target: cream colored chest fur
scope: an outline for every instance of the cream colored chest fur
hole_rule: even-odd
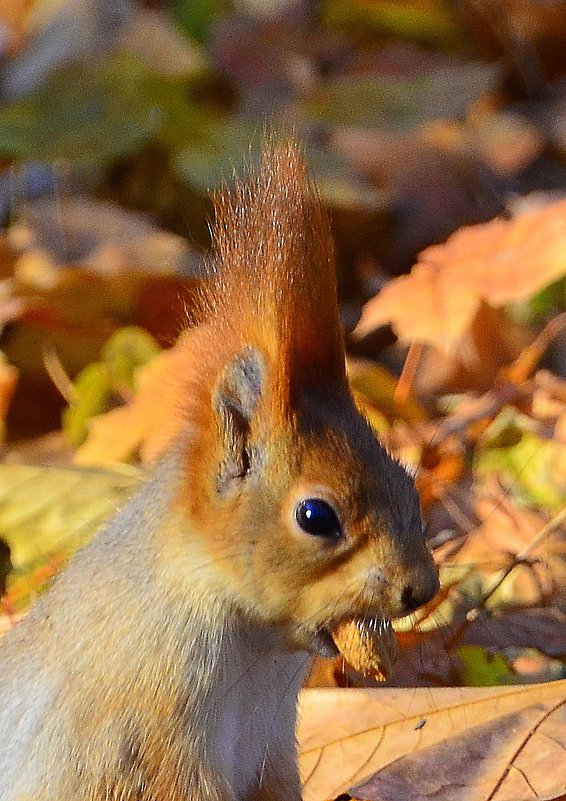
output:
[[[302,652],[292,654],[258,653],[235,648],[226,671],[224,686],[215,688],[217,700],[212,710],[215,720],[209,755],[211,761],[225,777],[237,798],[243,798],[253,785],[262,784],[262,778],[278,764],[282,769],[294,755],[295,743],[296,701],[309,661],[308,655]]]

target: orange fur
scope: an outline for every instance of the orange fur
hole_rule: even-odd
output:
[[[294,734],[297,695],[311,654],[335,654],[330,633],[344,620],[389,617],[410,611],[437,591],[437,575],[423,536],[418,501],[412,479],[381,447],[355,407],[347,386],[328,224],[294,143],[266,148],[260,173],[218,199],[212,281],[204,294],[202,319],[156,367],[161,380],[142,389],[136,405],[138,432],[153,455],[170,446],[150,480],[73,561],[23,622],[0,645],[0,801],[285,801],[300,801]],[[338,527],[325,537],[302,526],[298,513],[306,498],[329,505]]]
[[[301,396],[307,384],[334,386],[344,382],[344,349],[338,313],[333,247],[328,221],[315,189],[309,180],[297,145],[290,143],[278,145],[264,152],[260,171],[247,182],[239,181],[233,190],[223,192],[215,202],[216,220],[213,231],[214,250],[213,255],[214,280],[208,294],[212,330],[223,342],[224,338],[240,347],[245,343],[254,343],[264,350],[276,372],[272,393],[290,405]]]

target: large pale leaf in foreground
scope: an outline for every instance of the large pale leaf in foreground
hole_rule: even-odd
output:
[[[140,472],[125,468],[121,471],[109,471],[75,468],[47,468],[19,465],[1,465],[0,470],[0,535],[10,547],[10,558],[16,574],[23,575],[43,564],[52,556],[64,558],[89,539],[97,528],[133,493],[140,480]]]
[[[524,300],[566,273],[566,201],[558,201],[543,208],[522,215],[511,221],[497,219],[485,224],[462,228],[451,236],[445,244],[429,247],[422,252],[410,275],[394,279],[364,307],[357,333],[363,335],[385,323],[390,323],[401,340],[431,344],[446,349],[458,341],[469,328],[482,300],[495,307]]]
[[[566,681],[516,687],[352,690],[307,690],[302,693],[299,731],[300,759],[305,801],[322,801],[357,786],[356,797],[386,801],[425,801],[524,801],[558,797],[566,788]],[[378,771],[379,775],[371,782],[367,781]]]

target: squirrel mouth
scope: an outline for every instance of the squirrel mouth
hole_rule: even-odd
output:
[[[317,650],[322,656],[335,657],[340,653],[347,663],[353,668],[364,675],[380,681],[387,681],[391,676],[393,667],[397,654],[397,643],[394,630],[390,620],[386,618],[362,617],[353,617],[342,621],[330,630],[322,629],[317,632]]]

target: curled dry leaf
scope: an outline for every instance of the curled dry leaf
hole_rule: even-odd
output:
[[[390,678],[397,653],[397,647],[395,633],[389,620],[372,618],[356,618],[351,620],[344,621],[333,629],[332,636],[336,645],[345,659],[354,669],[379,681],[385,681]]]
[[[429,247],[422,252],[410,275],[394,279],[375,297],[366,304],[356,331],[358,335],[365,335],[380,325],[390,322],[401,341],[426,343],[448,350],[459,340],[470,327],[482,300],[494,307],[526,299],[548,284],[559,279],[566,273],[566,201],[562,200],[522,215],[511,221],[497,219],[485,224],[462,228],[451,236],[445,244]]]

